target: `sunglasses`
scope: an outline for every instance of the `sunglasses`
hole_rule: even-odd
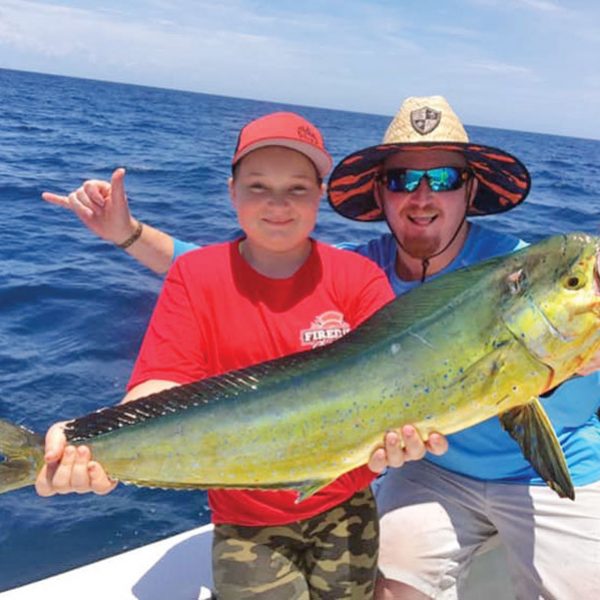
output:
[[[380,180],[385,186],[387,190],[393,193],[409,193],[415,191],[425,176],[429,186],[432,191],[437,192],[452,191],[460,189],[463,185],[472,175],[472,170],[465,168],[446,166],[423,170],[399,168],[389,169],[380,175]]]

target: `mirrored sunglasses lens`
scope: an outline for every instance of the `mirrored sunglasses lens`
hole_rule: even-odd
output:
[[[387,189],[391,192],[405,192],[405,182],[406,180],[404,171],[397,170],[395,171],[388,171],[385,175],[385,180]]]
[[[454,167],[441,167],[427,171],[428,180],[431,188],[434,192],[455,190],[461,187],[462,183],[461,170]]]
[[[411,192],[415,191],[418,187],[423,176],[426,175],[427,171],[419,170],[412,170],[408,169],[405,174],[405,192]]]
[[[413,192],[418,186],[422,178],[425,175],[426,171],[403,169],[397,169],[386,172],[385,177],[386,187],[390,192],[403,193]]]

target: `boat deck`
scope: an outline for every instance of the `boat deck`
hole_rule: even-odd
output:
[[[132,599],[143,600],[208,600],[213,597],[211,592],[212,582],[211,557],[212,525],[206,525],[112,557],[1,593],[0,600],[28,600],[40,598],[59,598],[63,600],[97,599],[126,600]],[[472,568],[460,600],[479,600],[486,598],[493,600],[515,600],[507,575],[503,550],[497,546],[479,555]]]

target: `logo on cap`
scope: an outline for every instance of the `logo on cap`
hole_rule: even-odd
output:
[[[319,139],[313,130],[309,127],[303,125],[298,127],[297,131],[299,139],[300,139],[312,145],[316,146],[320,146]]]
[[[415,131],[416,131],[422,135],[425,135],[433,131],[439,124],[441,120],[441,111],[437,111],[428,107],[424,107],[419,109],[414,110],[410,113],[411,123]]]

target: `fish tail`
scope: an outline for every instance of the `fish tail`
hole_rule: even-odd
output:
[[[21,427],[4,420],[0,419],[0,493],[18,489],[34,484],[38,473],[44,462],[44,441],[41,436]]]

